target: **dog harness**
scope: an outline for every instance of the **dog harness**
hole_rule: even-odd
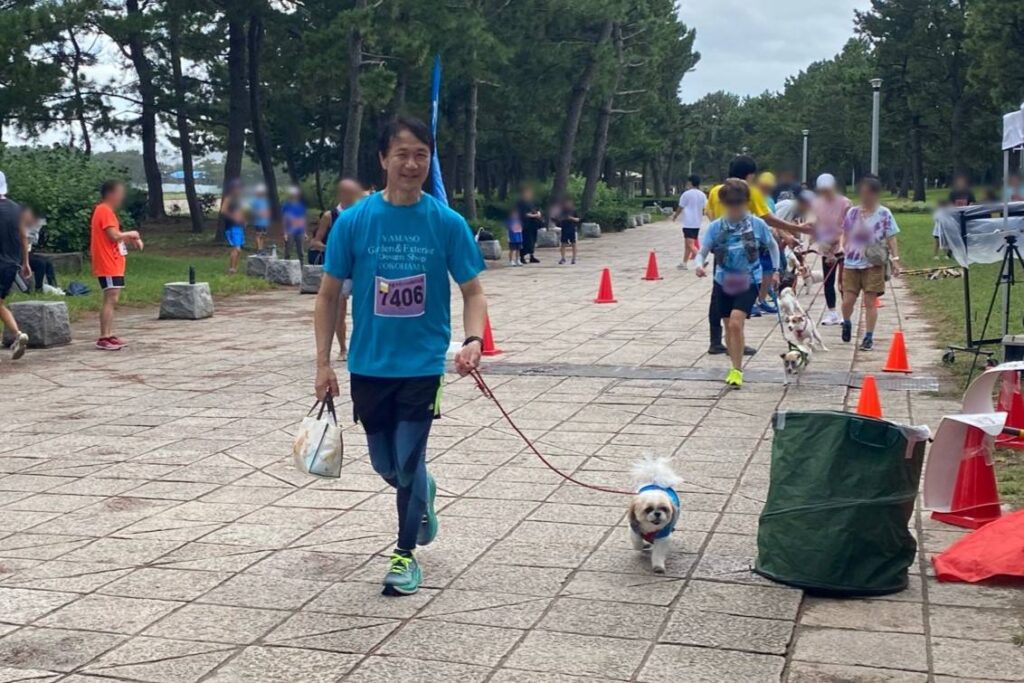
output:
[[[654,540],[668,537],[674,530],[679,517],[680,501],[678,494],[674,489],[654,484],[649,484],[638,489],[637,493],[642,493],[647,491],[658,490],[665,492],[669,497],[673,504],[674,511],[671,519],[668,525],[661,529],[655,532],[641,532],[638,521],[631,518],[630,523],[631,530],[642,538],[646,543],[653,543]]]

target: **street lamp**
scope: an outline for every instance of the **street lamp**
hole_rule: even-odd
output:
[[[806,183],[808,178],[808,139],[810,131],[807,129],[802,130],[803,142],[802,168],[801,177],[802,183]]]
[[[875,78],[870,80],[873,93],[872,126],[871,143],[871,160],[870,165],[871,173],[877,176],[879,171],[879,139],[880,117],[880,91],[883,79]]]

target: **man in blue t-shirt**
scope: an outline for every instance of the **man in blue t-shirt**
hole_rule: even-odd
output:
[[[270,225],[270,207],[266,185],[260,184],[255,189],[254,195],[250,199],[249,204],[250,222],[256,238],[258,252],[263,253],[265,239]]]
[[[455,359],[456,370],[463,376],[479,366],[487,303],[478,276],[485,266],[471,231],[464,218],[421,190],[430,170],[432,136],[423,122],[399,117],[384,128],[378,153],[387,178],[387,187],[341,213],[330,232],[315,313],[317,352],[316,395],[338,396],[338,382],[329,360],[344,280],[352,279],[353,326],[348,357],[354,413],[365,429],[371,465],[396,491],[399,536],[384,579],[385,595],[408,595],[418,591],[422,573],[413,553],[417,545],[429,544],[437,534],[437,518],[434,512],[435,482],[426,471],[426,445],[432,422],[440,413],[440,395],[451,333],[450,278],[458,284],[463,297],[463,325],[467,336]]]

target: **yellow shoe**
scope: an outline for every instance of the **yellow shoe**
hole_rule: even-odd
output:
[[[733,367],[727,374],[724,382],[728,385],[738,389],[743,385],[743,373],[739,370]]]

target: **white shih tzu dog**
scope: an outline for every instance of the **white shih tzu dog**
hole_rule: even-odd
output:
[[[646,458],[633,466],[632,473],[638,486],[637,492],[630,505],[628,516],[633,547],[638,550],[651,548],[651,564],[654,573],[664,573],[669,546],[669,538],[674,529],[680,514],[679,496],[673,487],[679,484],[681,480],[672,469],[668,458]]]

